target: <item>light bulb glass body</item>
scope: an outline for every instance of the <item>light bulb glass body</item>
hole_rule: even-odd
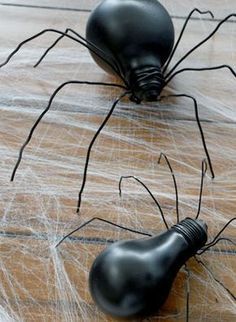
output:
[[[121,241],[113,244],[102,252],[96,259],[91,269],[89,279],[90,290],[93,298],[97,305],[105,312],[113,316],[128,318],[145,316],[159,309],[165,301],[170,291],[173,282],[181,266],[206,243],[207,237],[207,227],[202,221],[198,221],[187,218],[167,231],[157,236],[138,240]]]
[[[108,59],[113,66],[115,61],[120,73],[129,85],[138,98],[151,100],[151,98],[157,98],[163,86],[163,77],[161,72],[161,68],[164,64],[169,56],[173,47],[174,41],[174,29],[172,21],[166,9],[156,0],[104,0],[93,10],[87,23],[86,34],[86,38],[105,53],[104,58]],[[91,52],[95,61],[105,70],[114,74],[114,71],[100,58]]]

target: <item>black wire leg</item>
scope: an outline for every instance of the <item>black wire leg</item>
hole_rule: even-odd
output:
[[[222,241],[226,241],[234,245],[235,246],[236,246],[236,242],[233,241],[233,240],[226,237],[223,237],[219,238],[215,241],[210,244],[211,245],[207,244],[209,246],[207,246],[201,250],[197,252],[197,255],[201,255],[207,251],[209,249],[217,244]]]
[[[215,29],[205,38],[200,42],[196,45],[181,58],[173,67],[165,76],[166,80],[167,79],[171,76],[174,71],[180,64],[181,63],[192,53],[206,42],[216,33],[221,26],[223,24],[231,18],[234,17],[236,17],[236,13],[234,13],[229,15],[219,22]]]
[[[42,61],[52,48],[53,49],[57,44],[57,43],[64,38],[64,35],[60,35],[54,42],[44,53],[34,66],[35,67],[37,67]],[[76,33],[76,32],[69,28],[68,27],[65,31],[65,35],[66,34],[70,31],[77,36],[80,35]]]
[[[95,85],[115,87],[126,89],[125,88],[124,86],[110,83],[97,82],[81,81],[69,81],[60,85],[53,93],[50,98],[47,106],[44,110],[40,115],[32,127],[26,140],[22,146],[19,152],[18,158],[12,173],[11,177],[11,181],[14,181],[15,175],[22,159],[23,154],[24,150],[31,140],[32,137],[35,130],[42,119],[47,112],[48,112],[55,97],[60,90],[67,85],[72,84],[80,84]]]
[[[152,235],[147,233],[136,230],[126,227],[125,226],[114,223],[108,220],[97,217],[95,217],[87,221],[72,231],[66,235],[57,243],[55,247],[57,247],[67,238],[76,232],[80,230],[94,221],[98,221],[109,224],[110,225],[114,226],[121,229],[144,236],[151,237]]]
[[[51,49],[53,49],[57,44],[57,43],[65,37],[65,34],[69,34],[67,33],[70,32],[76,36],[76,37],[82,41],[83,41],[83,44],[85,47],[94,49],[95,51],[99,53],[103,56],[106,56],[104,52],[96,46],[89,41],[83,37],[78,33],[72,29],[71,28],[67,28],[65,31],[64,35],[59,36],[55,41],[44,53],[38,61],[34,66],[35,67],[37,67],[42,61]],[[119,69],[115,61],[113,59],[112,62],[113,66],[115,66],[117,71],[119,70]],[[111,56],[109,59],[110,60],[111,60]],[[107,59],[108,60],[108,57],[106,57]]]
[[[230,242],[235,245],[236,245],[236,243],[230,239],[228,238],[219,238],[225,230],[232,222],[236,220],[236,217],[234,217],[226,223],[223,227],[217,234],[213,239],[213,240],[206,244],[205,245],[201,250],[196,253],[199,255],[201,255],[202,254],[210,248],[215,245],[219,242],[224,240]]]
[[[86,41],[87,43],[64,32],[54,29],[45,29],[40,32],[26,39],[20,43],[18,45],[9,55],[6,59],[1,65],[0,63],[0,68],[7,64],[11,59],[20,49],[23,45],[29,42],[34,39],[39,37],[44,34],[50,32],[56,33],[64,37],[66,37],[80,44],[88,49],[97,56],[110,66],[111,68],[123,81],[126,84],[125,80],[120,73],[116,66],[113,65],[109,60],[110,59],[105,58],[106,56],[102,51],[95,46],[91,44]]]
[[[181,69],[174,73],[167,79],[165,81],[165,86],[177,75],[184,72],[193,71],[210,71],[214,70],[227,69],[231,72],[234,77],[236,77],[236,73],[232,67],[228,65],[224,64],[222,65],[210,67],[194,68],[187,68]]]
[[[198,106],[197,102],[195,98],[189,95],[185,94],[172,94],[174,95],[169,95],[160,97],[160,100],[167,98],[174,97],[183,97],[190,98],[194,103],[195,116],[200,133],[201,138],[204,150],[206,155],[210,170],[212,178],[213,180],[215,177],[215,176],[212,163],[211,160],[206,143],[204,133],[201,124],[198,111]]]
[[[215,17],[211,11],[200,11],[197,7],[190,12],[185,21],[175,45],[172,51],[170,56],[165,64],[164,68],[163,69],[163,73],[164,75],[166,71],[176,51],[181,40],[188,23],[190,20],[192,16],[195,12],[197,12],[202,15],[207,14],[208,14],[213,18]]]
[[[154,196],[153,194],[147,186],[138,178],[134,176],[121,176],[119,183],[119,194],[121,197],[122,191],[121,187],[122,185],[122,181],[125,179],[133,179],[135,180],[142,185],[149,194],[155,203],[159,210],[163,221],[167,230],[169,229],[169,227],[167,223],[165,218],[164,213],[160,204]]]
[[[163,156],[165,160],[172,176],[175,191],[176,199],[176,211],[177,223],[179,223],[179,205],[178,188],[177,183],[173,169],[170,162],[168,158],[164,153],[160,153],[159,159],[158,160],[158,164],[160,164],[161,160],[161,159]]]
[[[131,92],[126,91],[117,98],[112,105],[111,109],[110,110],[106,116],[104,120],[98,129],[91,141],[88,148],[85,163],[83,177],[81,187],[78,195],[77,212],[78,213],[79,213],[82,199],[82,196],[86,182],[87,178],[87,173],[90,157],[91,151],[94,144],[98,136],[107,123],[111,116],[116,106],[120,101],[120,100],[128,94]]]
[[[204,184],[204,180],[207,170],[207,163],[205,159],[203,159],[202,164],[201,176],[201,180],[199,194],[198,208],[197,213],[195,219],[199,219],[198,218],[200,214],[202,201],[202,197]]]

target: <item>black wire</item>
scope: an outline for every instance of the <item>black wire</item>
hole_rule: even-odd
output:
[[[198,110],[198,105],[196,99],[190,95],[184,94],[174,94],[172,95],[162,96],[161,95],[160,100],[167,98],[174,97],[183,97],[190,98],[194,103],[195,116],[200,133],[203,146],[207,159],[209,165],[212,178],[213,180],[215,177],[213,167],[206,143],[204,134],[199,117]]]
[[[221,241],[227,241],[231,243],[236,246],[236,242],[235,242],[232,240],[228,238],[224,237],[220,238],[218,238],[218,239],[211,243],[207,244],[209,246],[202,248],[199,252],[198,250],[197,255],[201,255],[207,251],[209,249],[217,244]]]
[[[72,80],[73,81],[69,81],[62,84],[54,91],[49,100],[48,105],[40,115],[32,127],[26,140],[20,149],[17,161],[13,170],[10,181],[13,181],[17,170],[20,164],[23,154],[25,147],[27,146],[31,139],[35,130],[43,117],[48,111],[50,108],[54,98],[59,91],[65,86],[69,84],[84,84],[91,85],[116,87],[121,88],[125,88],[124,86],[116,84],[99,82],[80,81]]]
[[[159,165],[162,157],[163,156],[166,162],[172,176],[174,185],[175,192],[176,198],[176,209],[177,223],[179,223],[179,205],[178,190],[177,183],[174,172],[168,158],[164,153],[160,153],[159,160],[158,158],[158,163]]]
[[[204,39],[196,45],[180,59],[174,66],[167,74],[165,77],[168,78],[183,60],[184,60],[193,52],[198,48],[212,37],[218,30],[222,24],[232,17],[236,17],[236,13],[235,15],[234,13],[229,15],[219,22],[219,23],[213,31]]]
[[[101,55],[103,56],[107,56],[102,50],[88,40],[72,29],[71,28],[67,28],[65,31],[65,33],[66,35],[69,31],[76,35],[79,38],[85,42],[83,45],[85,45],[86,48],[91,49],[87,45],[91,46],[94,50],[100,52]],[[60,40],[64,38],[64,35],[60,35],[55,41],[44,53],[38,61],[34,66],[35,67],[37,67],[48,53]],[[112,57],[106,57],[105,61],[104,59],[103,59],[106,63],[106,60],[112,60],[112,63],[116,68],[117,73],[119,70],[119,66],[118,68],[117,64]],[[119,77],[121,77],[119,71]]]
[[[232,222],[236,220],[236,217],[233,218],[226,223],[223,227],[217,234],[213,239],[213,240],[206,244],[205,243],[205,247],[206,247],[214,243],[218,238],[225,230]]]
[[[225,68],[229,69],[231,73],[232,73],[234,77],[236,77],[236,73],[232,67],[228,65],[224,64],[224,65],[215,66],[211,67],[195,68],[186,68],[179,70],[171,75],[165,82],[165,86],[177,75],[183,72],[188,71],[206,71],[217,70]]]
[[[185,21],[181,31],[180,33],[177,41],[163,69],[163,74],[165,73],[171,61],[182,38],[183,34],[190,19],[194,12],[197,12],[203,15],[204,14],[210,14],[213,19],[215,17],[211,11],[200,11],[197,7],[190,12]]]
[[[207,170],[207,164],[205,158],[202,162],[202,164],[201,179],[199,195],[198,210],[196,215],[195,220],[198,219],[199,215],[200,215],[201,207],[202,198],[204,182],[204,178]]]
[[[58,37],[50,47],[48,47],[48,48],[41,57],[38,61],[34,66],[35,67],[37,67],[48,53],[60,40],[64,38],[64,35],[62,35]],[[66,34],[70,31],[80,38],[80,36],[82,40],[82,37],[74,31],[72,29],[68,28],[65,30],[65,34]]]
[[[121,99],[125,96],[131,92],[127,91],[123,93],[114,101],[110,110],[106,116],[104,120],[98,129],[91,141],[88,148],[86,158],[84,169],[82,182],[80,190],[78,196],[77,213],[79,213],[80,208],[81,204],[82,196],[84,188],[86,183],[88,166],[89,164],[90,155],[93,145],[94,144],[96,139],[106,124],[110,118],[116,106]]]
[[[145,236],[150,237],[153,235],[143,232],[133,229],[120,225],[104,219],[97,217],[95,217],[87,221],[72,231],[66,235],[57,243],[55,247],[57,247],[67,238],[73,234],[77,231],[78,231],[86,226],[92,222],[96,220],[101,221],[124,230],[128,231]]]
[[[122,189],[121,191],[121,186],[123,179],[127,179],[131,178],[135,180],[143,186],[149,194],[157,206],[159,210],[163,221],[168,231],[169,227],[165,219],[165,217],[162,209],[160,204],[154,196],[148,187],[138,178],[134,176],[121,176],[119,183],[119,193],[121,197]]]
[[[54,29],[45,29],[40,32],[26,39],[19,44],[18,45],[15,50],[12,51],[5,61],[1,64],[0,63],[0,68],[7,64],[10,60],[19,50],[24,44],[42,35],[47,32],[53,32],[62,35],[75,41],[79,43],[88,49],[101,59],[106,62],[123,81],[126,85],[126,81],[125,80],[120,73],[106,58],[97,52],[88,45],[76,38],[72,36],[58,30]]]

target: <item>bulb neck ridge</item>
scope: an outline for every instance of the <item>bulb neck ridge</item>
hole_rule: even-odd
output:
[[[139,103],[144,100],[147,101],[156,101],[163,88],[165,83],[163,74],[160,67],[154,66],[150,66],[148,67],[144,67],[137,69],[132,70],[130,73],[128,82],[130,86],[132,93],[131,100]]]
[[[185,219],[181,221],[177,224],[171,227],[171,229],[172,229],[183,235],[189,244],[192,254],[195,254],[197,250],[204,246],[207,240],[207,225],[201,220],[189,218],[185,218]]]

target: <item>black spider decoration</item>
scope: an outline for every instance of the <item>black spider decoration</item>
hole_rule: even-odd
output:
[[[175,230],[177,226],[187,223],[185,228],[189,227],[193,234],[193,239],[198,243],[202,237],[206,238],[206,226],[204,222],[199,219],[200,214],[204,182],[204,178],[207,170],[207,164],[206,160],[202,160],[202,170],[197,214],[194,219],[186,218],[180,221],[179,208],[179,202],[177,182],[170,162],[168,158],[165,154],[161,153],[158,163],[164,158],[172,176],[175,191],[176,201],[176,213],[177,225],[169,226],[167,222],[162,208],[159,202],[149,188],[139,178],[132,176],[121,176],[119,183],[119,192],[121,197],[122,189],[122,183],[124,179],[133,179],[145,189],[153,200],[159,211],[167,232],[172,237],[162,243],[159,253],[158,251],[160,236],[162,241],[165,234],[153,235],[148,232],[139,231],[98,217],[95,217],[85,222],[77,228],[65,236],[57,243],[56,248],[69,237],[76,232],[95,221],[99,221],[116,227],[146,237],[142,239],[114,242],[103,251],[95,260],[90,270],[89,282],[90,286],[90,290],[95,301],[102,310],[115,316],[130,318],[130,314],[136,312],[137,316],[147,317],[151,313],[156,313],[163,303],[162,293],[170,286],[163,287],[162,281],[153,284],[153,288],[151,288],[150,280],[147,281],[147,290],[143,278],[139,278],[143,273],[142,269],[149,269],[151,266],[151,271],[158,272],[156,276],[170,276],[175,269],[171,266],[171,271],[168,270],[168,258],[171,258],[171,265],[176,266],[183,266],[187,274],[186,287],[186,322],[189,322],[190,292],[189,280],[191,273],[186,260],[182,261],[185,263],[172,262],[178,250],[178,241],[170,234]],[[225,224],[212,240],[206,243],[206,239],[203,246],[196,248],[188,258],[192,256],[211,276],[228,294],[234,300],[236,300],[235,296],[214,274],[203,261],[200,256],[221,241],[226,241],[236,246],[235,241],[221,235],[225,230],[236,218],[235,216]],[[122,300],[127,295],[129,299],[129,294],[137,294],[137,307],[134,300],[124,305],[121,299],[117,300],[114,294],[121,288],[118,286],[126,283],[122,281],[127,279],[129,287],[121,286]],[[203,237],[201,230],[192,230],[192,222],[198,222],[203,228],[204,232]],[[136,274],[133,274],[133,270],[129,270],[130,261],[138,261],[139,265],[135,265]],[[115,276],[109,281],[109,276],[115,269]],[[192,244],[192,240],[188,234],[184,237]],[[109,288],[114,289],[111,296],[109,292]],[[162,257],[166,258],[163,267]],[[149,311],[150,307],[154,308],[154,312]],[[180,258],[185,251],[183,247]],[[171,244],[174,238],[174,246]],[[159,268],[158,262],[162,263]],[[121,269],[121,275],[118,273]],[[146,242],[148,246],[144,246]],[[144,291],[145,296],[142,295]]]
[[[83,84],[99,86],[115,87],[125,90],[114,102],[111,108],[89,144],[86,157],[82,182],[79,192],[78,197],[77,212],[79,212],[83,193],[87,178],[87,174],[91,150],[98,136],[107,123],[119,101],[126,96],[130,96],[130,100],[140,103],[146,97],[140,97],[137,93],[135,85],[127,81],[122,74],[119,67],[114,59],[107,56],[103,49],[99,48],[90,41],[86,39],[70,28],[66,28],[65,32],[53,29],[46,29],[21,42],[17,47],[0,66],[1,67],[7,64],[23,45],[36,38],[46,33],[51,32],[60,35],[58,39],[48,48],[39,60],[34,67],[38,66],[51,49],[64,37],[66,37],[76,42],[89,49],[93,56],[106,65],[115,74],[123,81],[124,85],[117,84],[113,83],[95,82],[72,80],[61,84],[53,93],[50,98],[47,106],[40,115],[31,129],[29,134],[26,140],[20,149],[18,159],[11,175],[11,181],[13,181],[17,170],[20,164],[24,150],[30,141],[35,130],[44,115],[48,112],[55,97],[61,89],[70,84]],[[184,68],[176,71],[177,67],[192,53],[198,48],[212,38],[221,26],[232,17],[236,17],[236,14],[232,13],[219,22],[213,31],[205,38],[190,50],[168,71],[167,70],[178,47],[188,23],[193,14],[197,12],[200,14],[209,14],[213,19],[214,17],[211,11],[201,11],[195,7],[189,14],[185,22],[184,23],[179,36],[167,60],[158,72],[152,68],[148,68],[146,72],[142,77],[141,80],[146,82],[152,77],[157,80],[161,79],[158,90],[158,96],[154,96],[151,94],[147,99],[158,101],[172,97],[183,97],[191,100],[194,105],[195,116],[200,133],[203,146],[209,166],[212,178],[216,177],[215,176],[210,156],[208,151],[199,117],[198,106],[197,100],[192,96],[184,93],[180,94],[163,96],[159,96],[163,88],[168,85],[173,78],[178,74],[190,71],[206,71],[222,69],[228,69],[236,78],[236,74],[232,67],[226,64],[217,66],[201,68]]]

